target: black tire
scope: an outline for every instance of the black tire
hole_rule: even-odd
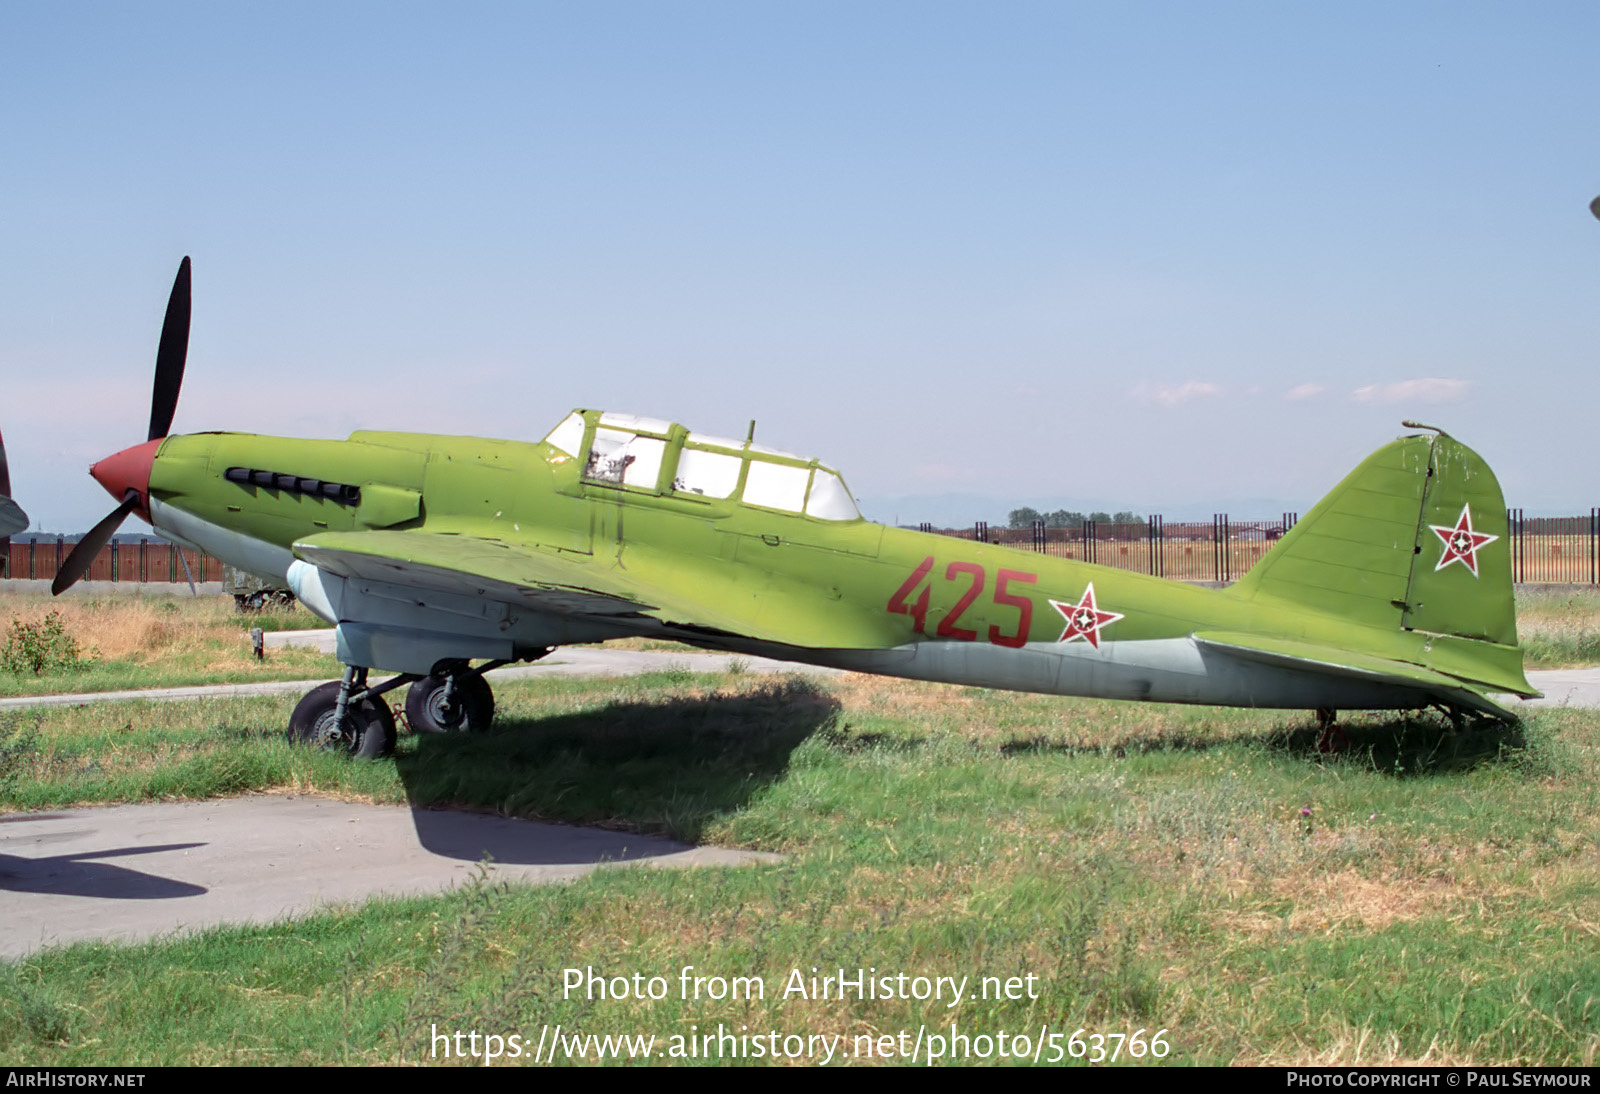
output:
[[[431,675],[409,685],[405,706],[407,722],[419,733],[480,732],[489,729],[494,713],[494,699],[491,687],[480,675],[465,675],[457,678],[453,703],[447,708],[444,703],[444,689],[448,678],[438,675]]]
[[[397,737],[394,717],[387,704],[380,699],[366,699],[348,708],[346,732],[334,733],[333,726],[340,686],[339,680],[318,686],[302,698],[291,715],[287,735],[290,744],[341,752],[359,759],[377,759],[391,754]]]

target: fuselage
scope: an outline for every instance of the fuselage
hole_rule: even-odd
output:
[[[693,644],[905,677],[1059,694],[1264,707],[1401,708],[1426,704],[1426,692],[1391,682],[1337,677],[1221,657],[1193,638],[1199,632],[1241,632],[1327,646],[1356,646],[1377,656],[1435,663],[1449,651],[1423,650],[1426,636],[1229,590],[1209,589],[1093,564],[875,524],[834,500],[809,511],[805,488],[790,501],[773,488],[753,502],[755,480],[784,468],[821,498],[827,467],[795,457],[745,450],[727,489],[685,486],[693,435],[660,431],[662,467],[628,481],[633,458],[615,458],[608,473],[587,448],[604,428],[590,411],[584,438],[525,442],[402,433],[359,432],[342,442],[230,433],[169,436],[154,451],[142,513],[164,535],[265,576],[288,579],[298,542],[325,532],[422,532],[461,537],[547,554],[604,587],[609,575],[656,583],[677,604],[705,605],[707,619],[671,610],[615,617],[541,611],[538,602],[505,605],[493,589],[482,590],[482,611],[441,592],[407,598],[406,580],[369,583],[361,608],[324,609],[341,628],[382,614],[383,624],[463,639],[461,656],[524,656],[533,647],[651,632]]]

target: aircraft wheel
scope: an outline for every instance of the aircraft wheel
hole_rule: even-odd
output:
[[[378,759],[392,752],[397,737],[394,717],[387,704],[379,699],[368,699],[349,705],[344,731],[337,730],[334,723],[340,685],[338,680],[318,686],[301,699],[291,715],[286,736],[291,744],[341,752],[360,759]]]
[[[457,678],[452,701],[447,704],[445,700],[446,676],[431,675],[409,685],[405,707],[407,721],[416,731],[426,733],[477,732],[489,729],[494,713],[494,700],[491,688],[481,675],[464,675]]]

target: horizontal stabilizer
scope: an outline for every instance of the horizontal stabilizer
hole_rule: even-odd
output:
[[[1392,684],[1427,692],[1446,705],[1470,707],[1502,718],[1516,718],[1511,711],[1489,698],[1489,693],[1510,691],[1526,698],[1538,698],[1539,693],[1478,681],[1468,681],[1410,663],[1361,652],[1288,639],[1229,632],[1199,632],[1193,638],[1203,648],[1215,650],[1240,659],[1316,673]]]

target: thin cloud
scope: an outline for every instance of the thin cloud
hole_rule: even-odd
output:
[[[1314,398],[1325,393],[1329,389],[1324,385],[1313,383],[1302,383],[1289,390],[1285,396],[1286,400],[1296,401]]]
[[[1222,391],[1218,385],[1208,382],[1191,380],[1179,385],[1168,385],[1142,381],[1131,393],[1136,400],[1170,407],[1177,406],[1195,399],[1215,396]]]
[[[1389,404],[1400,403],[1438,403],[1456,401],[1464,397],[1471,382],[1465,380],[1444,378],[1421,378],[1386,384],[1375,384],[1356,389],[1351,396],[1356,402]]]

